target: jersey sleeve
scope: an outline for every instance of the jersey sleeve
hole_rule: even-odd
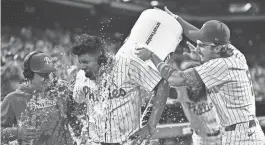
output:
[[[1,127],[5,128],[7,127],[11,127],[15,124],[16,120],[15,114],[13,108],[13,102],[10,98],[12,97],[9,95],[8,96],[7,95],[3,101],[2,103],[1,101]]]
[[[226,63],[223,59],[215,59],[207,62],[202,65],[195,67],[195,69],[198,74],[204,83],[206,87],[207,88],[211,88],[215,86],[217,86],[226,82],[229,80],[228,73],[228,67]]]
[[[129,78],[133,81],[132,82],[144,88],[149,91],[152,91],[162,78],[159,73],[144,63],[139,60],[135,59],[131,59],[128,73]]]

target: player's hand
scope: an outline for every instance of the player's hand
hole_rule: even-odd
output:
[[[169,13],[168,14],[172,16],[176,19],[178,18],[178,15],[177,15],[173,13],[165,6],[164,8],[165,12]]]
[[[201,62],[202,61],[201,56],[198,49],[189,42],[188,41],[186,42],[189,48],[190,52],[184,52],[183,55],[186,56],[195,61]]]
[[[19,128],[17,134],[18,132],[17,137],[17,139],[25,140],[36,139],[41,135],[41,131],[37,129],[27,128]]]
[[[135,53],[137,56],[138,57],[144,61],[149,60],[151,57],[153,52],[152,52],[145,46],[137,46],[135,49]]]
[[[134,140],[132,144],[135,145],[141,145],[144,140],[146,140],[146,143],[144,144],[149,144],[151,138],[155,132],[155,129],[157,128],[152,127],[147,123],[144,127],[140,128],[133,136],[137,138],[135,139]]]

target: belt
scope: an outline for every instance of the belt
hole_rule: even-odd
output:
[[[104,145],[122,145],[119,143],[104,143],[102,142],[99,144]]]
[[[217,131],[213,133],[207,133],[206,135],[209,137],[214,136],[218,136],[220,134],[220,130]],[[194,132],[198,135],[200,134],[196,131]]]
[[[234,131],[236,129],[237,124],[240,124],[241,123],[238,123],[236,124],[235,124],[225,127],[225,131]],[[256,121],[254,120],[250,120],[249,123],[249,128],[256,126]]]

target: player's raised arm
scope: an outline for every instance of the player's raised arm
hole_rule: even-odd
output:
[[[172,16],[179,22],[183,29],[183,34],[188,38],[194,42],[198,41],[197,40],[197,39],[192,36],[194,35],[191,35],[191,32],[194,31],[198,31],[199,29],[193,25],[183,19],[177,15],[173,14],[170,10],[166,9],[168,8],[166,7],[164,8],[166,12]]]
[[[203,86],[203,82],[198,74],[193,67],[184,71],[179,70],[174,68],[168,64],[164,63],[159,57],[146,48],[142,48],[144,47],[140,48],[136,48],[136,55],[143,60],[146,60],[151,59],[152,61],[155,65],[160,73],[161,77],[167,81],[168,81],[169,85],[172,86],[196,86],[198,87]]]

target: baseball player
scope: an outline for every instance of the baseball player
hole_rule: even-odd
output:
[[[134,144],[141,143],[143,139],[150,138],[154,130],[157,123],[156,118],[160,118],[166,101],[166,95],[164,93],[168,87],[167,83],[163,81],[160,84],[158,88],[159,95],[155,96],[154,110],[152,114],[152,120],[155,120],[149,123],[139,131],[141,111],[140,109],[141,105],[141,99],[139,94],[141,89],[151,92],[160,81],[161,77],[158,72],[155,71],[149,67],[145,67],[140,59],[136,58],[132,58],[120,55],[113,57],[109,56],[103,47],[103,46],[99,37],[91,36],[83,34],[72,49],[73,54],[77,55],[83,71],[80,71],[77,77],[76,83],[73,94],[74,99],[79,103],[85,102],[87,105],[87,112],[85,112],[86,120],[83,129],[87,128],[81,135],[85,144],[119,145],[120,144]],[[129,139],[130,136],[136,132],[137,130],[141,136],[136,136],[137,140],[132,143]]]
[[[195,89],[202,89],[205,84],[207,91],[207,95],[212,101],[215,107],[223,129],[222,138],[222,144],[260,144],[264,145],[265,138],[260,125],[256,117],[255,110],[255,99],[248,66],[244,55],[232,45],[230,43],[230,29],[223,23],[216,20],[211,20],[204,23],[201,29],[196,28],[176,15],[173,14],[166,9],[166,11],[174,16],[183,27],[184,33],[188,38],[197,43],[197,48],[191,52],[200,58],[203,63],[202,65],[182,71],[173,68],[169,65],[162,62],[156,55],[146,48],[137,48],[136,54],[143,60],[151,59],[153,63],[157,66],[161,76],[168,81],[171,86],[191,86]]]
[[[24,61],[24,65],[23,74],[26,80],[26,83],[21,84],[18,89],[11,93],[7,95],[1,104],[1,141],[8,144],[16,139],[19,145],[31,144],[32,145],[72,145],[73,141],[68,131],[64,129],[64,122],[65,118],[61,114],[62,109],[61,104],[50,97],[45,97],[44,92],[42,92],[46,90],[48,84],[49,84],[52,72],[57,71],[50,62],[51,58],[46,54],[38,51],[35,51],[30,53],[25,57]],[[31,120],[23,119],[27,116],[34,120],[36,124],[34,125]],[[36,128],[32,128],[25,126],[30,124]],[[44,112],[47,113],[44,118],[41,118]],[[46,120],[46,122],[41,122],[42,120]]]
[[[220,145],[221,143],[221,128],[219,119],[217,115],[216,110],[210,98],[206,97],[206,89],[205,89],[200,92],[194,90],[190,87],[175,87],[175,88],[177,92],[177,97],[174,101],[180,102],[183,108],[183,110],[186,116],[190,123],[190,125],[193,131],[192,139],[193,141],[193,145]],[[181,69],[185,70],[189,68],[194,67],[200,65],[200,63],[196,62],[189,62]],[[196,95],[200,95],[203,97],[199,98]]]

